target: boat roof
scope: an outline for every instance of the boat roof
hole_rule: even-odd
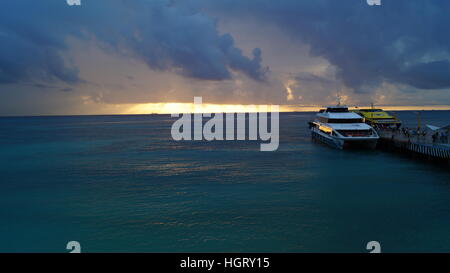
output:
[[[332,118],[339,119],[361,119],[362,117],[356,113],[352,112],[321,112],[323,113],[318,113],[317,116],[326,117],[324,118],[329,118],[334,119]]]
[[[325,112],[346,112],[348,111],[348,107],[346,106],[327,106],[325,110]]]
[[[336,130],[370,130],[372,127],[365,123],[327,123],[327,126],[332,128]]]
[[[348,106],[342,105],[334,105],[332,106],[326,106],[326,108],[347,108],[348,110]]]
[[[355,111],[356,112],[368,119],[395,119],[395,117],[390,115],[390,114],[382,110],[378,111],[375,108],[374,110],[370,110],[364,111],[365,110]]]

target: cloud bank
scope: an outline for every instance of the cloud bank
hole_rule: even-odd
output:
[[[0,10],[0,114],[67,113],[92,113],[104,106],[109,111],[113,105],[136,104],[155,102],[192,102],[192,96],[203,96],[205,101],[212,103],[243,104],[273,104],[318,105],[334,103],[337,91],[341,93],[351,105],[376,103],[393,105],[450,104],[450,37],[447,33],[450,26],[450,4],[445,0],[383,0],[381,6],[368,6],[365,0],[91,0],[82,0],[82,6],[68,6],[65,0],[4,0]]]
[[[122,0],[94,1],[83,0],[81,6],[68,6],[65,1],[38,1],[16,0],[2,2],[0,13],[0,84],[26,82],[38,79],[42,81],[53,81],[57,80],[70,84],[81,83],[77,67],[64,57],[64,52],[67,47],[67,38],[72,37],[88,40],[96,39],[106,50],[144,61],[151,69],[170,71],[192,78],[204,80],[222,80],[231,78],[231,70],[242,73],[259,82],[265,79],[265,70],[261,65],[262,60],[261,49],[254,48],[252,58],[244,56],[239,48],[235,47],[233,37],[228,34],[219,34],[216,28],[216,20],[190,7],[175,5],[172,1],[160,0],[147,1],[143,0],[126,1]]]
[[[426,1],[414,0],[383,0],[381,6],[370,6],[363,0],[347,0],[343,1],[333,0],[282,0],[278,1],[264,0],[255,1],[249,0],[229,0],[225,1],[201,1],[210,11],[237,18],[246,17],[275,24],[288,33],[292,38],[310,44],[311,54],[325,58],[338,69],[338,77],[346,86],[357,89],[367,86],[375,87],[385,81],[403,84],[422,89],[440,89],[450,87],[450,38],[448,31],[450,24],[450,5],[449,1],[433,0]]]

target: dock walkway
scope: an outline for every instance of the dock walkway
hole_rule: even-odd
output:
[[[402,152],[407,152],[412,154],[424,156],[429,159],[433,159],[446,160],[450,162],[450,141],[449,137],[433,136],[433,134],[421,134],[406,132],[401,130],[379,129],[378,133],[380,137],[380,145],[383,147],[393,148]]]

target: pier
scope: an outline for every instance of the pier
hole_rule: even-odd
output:
[[[397,129],[378,129],[377,131],[380,137],[378,146],[382,148],[430,160],[436,160],[450,163],[450,140],[448,136],[440,136],[432,132],[414,132]]]

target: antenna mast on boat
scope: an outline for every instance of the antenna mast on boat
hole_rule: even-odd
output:
[[[337,98],[337,106],[341,106],[341,96],[338,91]]]
[[[338,86],[338,81],[336,79],[336,74],[334,74],[334,78],[335,86],[337,97],[337,106],[341,106],[341,99],[342,99]]]

